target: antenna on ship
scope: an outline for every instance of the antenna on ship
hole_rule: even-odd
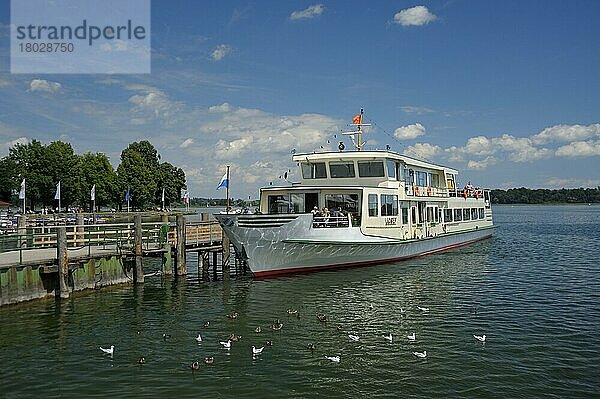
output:
[[[350,136],[352,143],[358,151],[362,151],[363,145],[366,144],[361,141],[361,137],[363,130],[362,128],[365,126],[371,126],[371,124],[364,124],[363,121],[364,110],[362,107],[359,115],[354,116],[352,124],[349,124],[349,126],[356,126],[358,131],[342,132],[341,134]],[[357,136],[357,140],[355,142],[355,135]]]

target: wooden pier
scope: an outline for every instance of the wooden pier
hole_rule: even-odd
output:
[[[236,256],[234,249],[216,221],[208,219],[208,215],[203,215],[203,221],[187,222],[184,215],[177,214],[173,223],[168,214],[162,214],[160,222],[142,222],[142,214],[136,214],[125,223],[95,224],[84,224],[83,216],[79,214],[75,225],[65,225],[32,223],[28,226],[24,219],[20,217],[17,233],[0,234],[0,306],[46,297],[68,298],[71,292],[122,283],[143,284],[145,276],[144,261],[148,257],[161,258],[161,269],[155,272],[165,276],[173,275],[177,277],[188,275],[187,254],[196,252],[198,259],[198,278],[204,280],[217,279],[220,274],[225,279],[238,274],[247,274],[246,261]],[[233,259],[233,272],[230,266]]]

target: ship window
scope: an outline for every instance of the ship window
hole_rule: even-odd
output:
[[[479,211],[479,219],[484,219],[485,217],[485,215],[484,208],[479,208],[478,213]]]
[[[412,186],[414,183],[414,170],[410,169],[405,169],[404,175],[405,177],[405,181],[406,185],[408,185]]]
[[[427,185],[427,173],[425,172],[416,171],[416,184],[417,186],[421,186],[423,187]]]
[[[302,174],[304,179],[312,179],[325,178],[327,177],[326,172],[326,168],[325,163],[302,163]]]
[[[306,208],[305,205],[305,200],[304,193],[291,193],[290,196],[291,203],[290,210],[291,213],[304,213]]]
[[[432,174],[431,177],[430,186],[435,187],[439,187],[439,175],[437,174]]]
[[[398,216],[398,195],[393,195],[381,194],[381,216]]]
[[[405,173],[404,172],[405,170],[401,163],[396,163],[396,170],[397,180],[399,181],[403,181],[405,177],[404,178]]]
[[[434,222],[434,211],[433,207],[428,207],[427,206],[426,211],[427,222]]]
[[[390,160],[389,160],[385,163],[387,164],[388,176],[389,177],[393,179],[396,179],[396,164],[394,161]]]
[[[462,221],[462,210],[460,209],[454,209],[454,221],[457,222]]]
[[[345,214],[350,213],[354,215],[359,215],[360,213],[358,202],[358,194],[326,194],[325,197],[325,202],[326,206],[330,212],[335,213],[339,212],[340,207]]]
[[[478,212],[477,208],[471,208],[471,220],[477,220],[478,218]]]
[[[452,209],[444,209],[444,221],[447,222],[451,222],[453,221],[452,216]]]
[[[330,173],[331,178],[351,178],[355,177],[355,171],[353,163],[329,163]]]
[[[358,161],[358,169],[360,177],[384,177],[384,169],[382,161]]]
[[[368,198],[369,216],[378,216],[378,206],[377,195],[375,194],[370,194],[369,193]]]
[[[408,208],[401,208],[402,212],[402,223],[404,224],[408,224],[409,220],[408,219]]]
[[[467,209],[463,209],[463,220],[467,221],[470,220],[470,212],[469,208],[465,208]]]
[[[284,214],[289,212],[290,206],[289,195],[268,195],[269,214]]]

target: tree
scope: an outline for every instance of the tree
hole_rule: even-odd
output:
[[[44,159],[45,167],[43,171],[49,179],[43,188],[42,195],[43,204],[52,204],[55,197],[57,183],[61,182],[61,202],[63,207],[69,206],[76,201],[77,193],[77,174],[78,156],[75,154],[71,144],[60,141],[55,141],[47,145],[44,149]]]
[[[119,188],[117,180],[117,175],[112,166],[107,156],[102,153],[87,153],[79,157],[77,167],[77,174],[76,193],[77,203],[84,207],[91,203],[91,199],[90,195],[92,186],[96,185],[95,192],[95,203],[97,207],[118,203],[119,193]]]
[[[179,201],[182,196],[182,190],[187,188],[186,183],[186,179],[184,171],[180,168],[175,167],[171,164],[167,162],[162,162],[159,167],[158,180],[158,189],[160,193],[159,195],[162,195],[162,189],[165,188],[165,203],[168,204]]]
[[[150,204],[156,203],[157,181],[156,177],[159,169],[159,156],[153,146],[147,141],[133,142],[125,149],[121,152],[121,162],[117,169],[119,185],[123,193],[130,188],[130,196],[131,202],[134,208],[143,208]]]
[[[0,200],[10,202],[13,196],[13,192],[19,188],[18,181],[18,176],[16,168],[16,165],[13,160],[8,157],[0,158]]]
[[[31,208],[34,208],[35,204],[41,203],[43,194],[48,186],[52,185],[52,178],[45,173],[45,149],[41,142],[33,139],[30,143],[24,144],[18,143],[9,149],[9,158],[15,167],[15,173],[17,180],[14,184],[20,184],[21,180],[25,177],[27,186],[26,193],[27,201],[31,203]]]

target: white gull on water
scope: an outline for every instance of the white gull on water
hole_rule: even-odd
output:
[[[110,354],[112,356],[114,352],[114,345],[110,345],[112,346],[109,348],[104,348],[100,347],[100,350],[107,354]]]

